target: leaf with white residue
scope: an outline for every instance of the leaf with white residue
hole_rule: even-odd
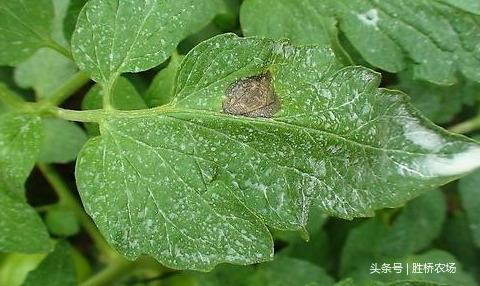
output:
[[[90,73],[93,79],[104,84],[110,83],[121,73],[143,71],[158,65],[167,59],[182,39],[194,31],[206,25],[223,8],[222,1],[216,0],[90,0],[85,6],[80,13],[75,31],[72,37],[72,48],[75,59],[80,68]]]
[[[51,247],[47,230],[40,217],[33,208],[26,204],[20,196],[14,193],[0,187],[0,252],[24,252],[28,253],[41,252],[45,252],[49,251]]]
[[[39,0],[29,1],[21,0],[16,1],[8,0],[0,0],[0,65],[14,65],[28,58],[37,50],[42,47],[49,46],[52,42],[50,36],[52,19],[54,15],[53,5],[51,0]]]
[[[38,157],[42,140],[42,126],[40,117],[32,115],[19,115],[11,113],[0,114],[0,188],[23,195],[23,186],[33,167]]]
[[[326,214],[346,218],[373,215],[373,211],[380,208],[398,206],[428,190],[453,180],[480,165],[480,147],[469,139],[446,132],[422,117],[409,103],[405,94],[378,88],[380,79],[378,74],[361,67],[342,68],[330,49],[311,46],[296,47],[287,42],[253,38],[240,38],[230,34],[216,37],[199,45],[186,56],[178,71],[174,100],[169,104],[149,110],[113,111],[101,123],[101,136],[89,140],[80,153],[76,168],[77,184],[85,207],[109,242],[130,259],[147,253],[169,267],[207,270],[222,262],[245,264],[272,259],[272,240],[266,226],[287,230],[300,230],[305,228],[311,202],[317,203]],[[271,87],[282,106],[270,118],[227,114],[222,105],[232,86],[239,81],[267,73],[271,75]]]

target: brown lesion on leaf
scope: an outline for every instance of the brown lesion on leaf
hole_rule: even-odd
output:
[[[259,117],[270,118],[281,109],[281,105],[280,101],[273,88],[271,74],[267,72],[263,74],[249,77],[238,80],[229,87],[226,91],[226,95],[224,99],[222,107],[224,113],[249,117]]]

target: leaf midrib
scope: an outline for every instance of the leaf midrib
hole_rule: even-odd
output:
[[[398,149],[391,149],[383,148],[366,144],[367,143],[358,142],[327,130],[317,129],[310,127],[275,120],[275,118],[269,119],[258,119],[239,116],[234,116],[212,111],[198,109],[180,108],[169,105],[165,105],[156,108],[140,110],[124,111],[117,110],[106,113],[104,119],[100,123],[103,127],[108,129],[108,120],[135,118],[145,118],[157,116],[164,116],[172,119],[181,120],[187,120],[176,117],[174,114],[185,114],[192,117],[201,117],[199,116],[210,117],[216,119],[230,120],[242,122],[253,122],[257,124],[273,125],[281,128],[294,129],[299,129],[316,133],[319,133],[323,135],[361,148],[373,150],[378,152],[389,153],[396,153],[419,156],[438,154],[438,152],[415,152]]]

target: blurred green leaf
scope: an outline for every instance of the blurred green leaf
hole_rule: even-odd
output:
[[[441,192],[437,190],[431,191],[410,202],[402,209],[400,214],[396,218],[390,227],[378,217],[370,219],[352,230],[349,235],[343,249],[340,268],[341,277],[347,277],[354,274],[356,278],[369,280],[373,279],[368,272],[369,266],[373,263],[381,262],[398,258],[403,258],[416,252],[426,248],[440,233],[445,218],[446,210],[446,204]]]
[[[277,256],[274,261],[258,265],[258,267],[246,266],[241,267],[237,266],[220,266],[213,271],[207,274],[193,274],[197,281],[195,284],[205,286],[221,286],[225,285],[246,286],[261,286],[265,285],[274,286],[289,286],[293,285],[304,286],[327,286],[335,284],[333,279],[327,275],[323,269],[315,265],[305,261],[284,256]]]
[[[50,49],[43,48],[39,50],[31,57],[17,66],[15,72],[15,80],[18,85],[23,88],[33,88],[35,91],[38,98],[45,99],[53,95],[55,91],[72,77],[77,72],[77,68],[73,62],[57,52]]]
[[[77,21],[79,15],[81,10],[87,2],[89,0],[69,0],[69,4],[66,13],[63,24],[63,29],[64,37],[68,40],[66,41],[70,42],[73,32],[74,32]]]
[[[21,286],[30,271],[35,269],[47,255],[47,253],[30,254],[14,253],[9,253],[1,260],[0,265],[0,285],[11,286]]]
[[[355,277],[363,280],[370,279],[368,270],[371,264],[382,258],[379,256],[380,250],[383,245],[383,240],[388,230],[386,225],[379,218],[373,218],[366,221],[357,227],[350,231],[341,254],[340,269],[340,277],[344,277],[355,276]]]
[[[443,248],[453,254],[461,262],[465,269],[476,275],[478,280],[480,281],[480,249],[476,248],[473,241],[473,237],[469,227],[469,222],[464,212],[458,212],[458,211],[450,215],[445,224],[441,239],[442,247]]]
[[[80,227],[79,222],[74,213],[67,209],[60,207],[56,207],[48,210],[46,216],[45,221],[48,228],[51,233],[58,236],[71,236],[76,234],[80,231]]]
[[[451,5],[446,5],[438,1],[420,1],[414,0],[380,1],[357,0],[353,1],[325,1],[336,10],[335,14],[339,20],[340,28],[352,44],[369,63],[384,70],[391,72],[398,72],[407,68],[412,70],[415,78],[426,80],[430,82],[448,85],[456,82],[455,72],[460,72],[466,77],[478,82],[480,81],[480,61],[475,47],[480,39],[480,27],[476,24],[480,17],[463,10]],[[459,1],[448,1],[459,3]]]
[[[174,95],[175,81],[177,73],[180,67],[181,62],[184,56],[178,55],[175,51],[170,58],[168,66],[158,72],[150,86],[145,96],[145,101],[149,107],[153,107],[163,105],[168,103],[172,100]]]
[[[462,204],[464,208],[467,215],[471,231],[476,245],[480,248],[480,171],[475,171],[475,172],[461,179],[459,183],[459,191],[461,196]]]
[[[335,37],[337,32],[336,27],[336,20],[330,16],[327,11],[328,7],[324,1],[304,1],[301,5],[298,1],[292,0],[245,0],[242,5],[240,14],[242,30],[245,36],[263,36],[275,39],[289,38],[295,44],[316,44],[321,46],[330,45],[332,36]]]
[[[0,252],[23,252],[27,253],[42,252],[46,252],[51,249],[51,245],[48,233],[46,228],[38,214],[18,195],[0,188]]]
[[[478,285],[470,274],[465,272],[462,267],[462,266],[454,256],[444,251],[438,250],[431,250],[427,252],[419,255],[410,255],[402,259],[395,259],[385,260],[386,263],[402,263],[404,268],[408,265],[410,269],[408,275],[405,269],[399,274],[395,273],[383,274],[371,274],[370,276],[374,279],[385,282],[397,282],[413,280],[414,281],[435,283],[443,285],[448,285],[455,286],[459,285],[466,286],[473,286]],[[412,272],[416,264],[419,265],[431,264],[433,268],[437,264],[452,264],[455,268],[454,273],[444,272],[435,273],[435,270],[429,273],[424,270],[420,273],[416,273]],[[376,261],[381,263],[384,261]]]
[[[45,163],[66,163],[75,160],[78,153],[87,139],[85,132],[75,123],[59,119],[45,118],[47,119],[43,119],[43,130],[44,136],[40,154],[39,161]]]
[[[56,246],[53,252],[49,253],[47,257],[37,266],[37,268],[29,273],[23,285],[24,286],[73,286],[78,285],[76,282],[75,270],[68,243],[64,241],[59,241]]]
[[[22,1],[0,0],[0,32],[0,65],[14,65],[19,63],[31,56],[40,48],[52,45],[53,40],[51,38],[52,26],[52,22],[54,18],[54,8],[51,0],[42,0],[28,1],[28,5]]]
[[[401,213],[395,220],[383,239],[382,246],[380,250],[380,255],[388,257],[402,257],[419,251],[426,248],[440,234],[446,215],[446,204],[445,199],[440,191],[436,190],[427,193],[410,202],[402,209]]]
[[[398,89],[408,94],[411,98],[412,102],[424,115],[437,124],[448,123],[460,112],[465,105],[472,106],[476,99],[480,94],[480,84],[460,78],[459,82],[451,86],[440,86],[423,81],[412,79],[412,75],[408,73],[400,73],[398,76],[399,83],[389,87],[393,89]]]

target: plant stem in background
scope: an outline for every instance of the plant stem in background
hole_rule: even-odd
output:
[[[124,277],[130,273],[138,267],[138,264],[135,262],[124,260],[119,260],[113,262],[104,269],[84,282],[79,285],[82,286],[93,286],[112,285],[116,281]]]
[[[2,102],[8,107],[13,109],[16,108],[23,106],[25,102],[22,98],[9,90],[6,85],[2,84],[0,84],[0,102]]]
[[[54,40],[53,39],[49,41],[48,42],[47,48],[48,47],[56,51],[64,56],[69,59],[73,61],[73,57],[71,53],[68,49],[65,48]]]
[[[41,163],[38,163],[38,167],[57,194],[60,201],[59,203],[64,205],[74,212],[84,229],[91,237],[99,251],[103,255],[109,260],[118,260],[119,255],[111,248],[100,233],[91,219],[86,213],[83,208],[73,196],[70,190],[58,173],[49,165]]]
[[[78,72],[68,81],[55,92],[52,96],[47,99],[48,103],[55,106],[60,104],[66,99],[72,95],[80,88],[90,81],[90,79],[86,73],[82,72]]]
[[[476,130],[480,128],[480,115],[466,121],[460,123],[449,128],[449,131],[456,133],[466,134]]]
[[[172,269],[166,268],[160,264],[152,258],[148,257],[141,257],[134,261],[128,261],[124,259],[114,260],[101,271],[96,274],[89,279],[79,285],[82,286],[102,286],[113,285],[117,281],[132,274],[133,272],[138,271],[150,271],[154,270],[156,277],[161,277],[163,274],[176,271]]]

